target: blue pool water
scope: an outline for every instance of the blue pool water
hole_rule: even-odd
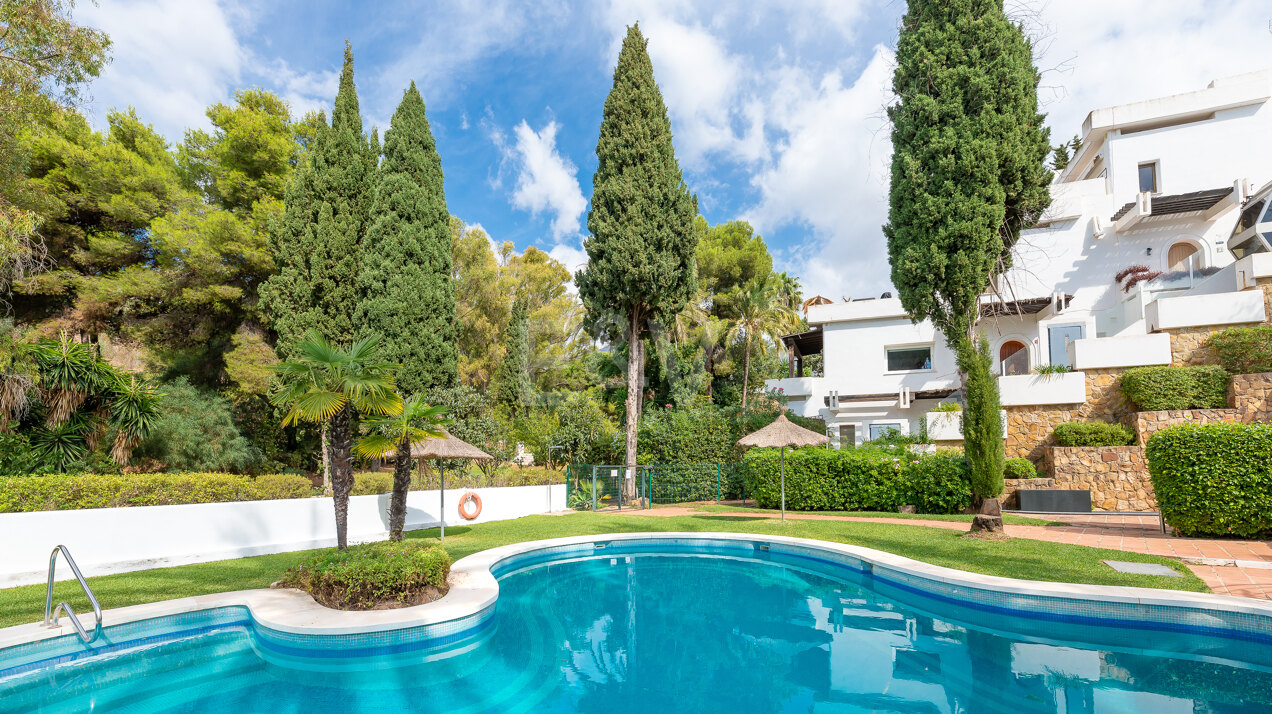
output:
[[[81,658],[66,641],[26,649],[19,657],[0,650],[0,712],[228,712],[239,714],[402,712],[724,712],[738,714],[757,712],[1151,712],[1155,714],[1272,711],[1272,632],[1225,633],[1187,618],[1142,627],[1125,618],[1097,620],[1080,613],[1026,616],[989,601],[959,603],[956,598],[932,596],[839,563],[752,548],[677,549],[645,546],[643,553],[615,548],[566,559],[551,554],[521,559],[499,571],[501,593],[494,613],[420,639],[389,632],[330,645],[257,628],[242,608],[225,608],[111,632],[105,652]]]

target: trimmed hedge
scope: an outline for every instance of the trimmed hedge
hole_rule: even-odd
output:
[[[393,487],[393,474],[380,472],[356,472],[354,476],[354,481],[351,491],[352,496],[384,494],[391,492]]]
[[[292,474],[268,474],[255,477],[221,473],[157,473],[153,474],[63,474],[39,476],[0,477],[0,513],[222,502],[302,498],[314,495],[314,490],[307,476]]]
[[[1255,326],[1226,328],[1210,336],[1208,343],[1216,352],[1223,367],[1230,372],[1236,374],[1247,374],[1272,372],[1272,326]]]
[[[1021,458],[1010,458],[1005,460],[1005,478],[1014,479],[1023,479],[1036,478],[1040,476],[1034,464],[1027,459]]]
[[[1052,433],[1058,446],[1080,447],[1125,446],[1135,443],[1135,433],[1124,425],[1099,422],[1066,422],[1056,426]]]
[[[1205,425],[1186,424],[1170,427],[1154,434],[1148,442],[1146,453],[1156,498],[1165,521],[1185,535],[1231,535],[1252,538],[1272,531],[1272,424],[1217,423]]]
[[[1142,411],[1180,410],[1225,408],[1227,404],[1227,393],[1230,374],[1220,366],[1154,366],[1132,368],[1125,371],[1121,378],[1121,386],[1126,397]]]
[[[919,513],[956,513],[968,508],[972,499],[969,468],[961,452],[943,450],[930,454],[918,456],[901,451],[893,452],[866,448],[837,450],[807,448],[786,451],[786,507],[791,510],[874,511],[897,511],[901,505],[914,505]],[[744,456],[743,479],[747,493],[763,508],[780,507],[779,451],[775,449],[752,449]]]
[[[445,593],[451,562],[449,554],[438,545],[426,546],[408,541],[385,541],[351,546],[345,551],[326,551],[289,570],[281,582],[283,586],[303,589],[325,606],[349,610],[365,610],[384,605],[406,606],[432,600]]]

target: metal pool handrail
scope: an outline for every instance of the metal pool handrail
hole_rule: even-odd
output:
[[[63,545],[56,545],[50,556],[44,625],[50,627],[57,626],[60,613],[64,610],[71,618],[71,622],[83,644],[91,644],[100,636],[102,625],[102,610],[97,600],[67,548]],[[59,603],[56,609],[53,608],[53,591],[58,552],[65,554],[65,559],[92,606],[96,623],[91,637],[80,622],[78,617],[69,604],[64,601]]]

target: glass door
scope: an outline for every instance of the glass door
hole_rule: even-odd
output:
[[[1049,344],[1049,357],[1051,365],[1071,367],[1069,356],[1068,345],[1072,342],[1084,338],[1085,325],[1081,324],[1067,325],[1052,326],[1048,328]]]

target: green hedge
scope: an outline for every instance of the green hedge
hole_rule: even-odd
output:
[[[1040,476],[1036,468],[1032,462],[1027,459],[1021,458],[1010,458],[1005,460],[1005,478],[1016,479],[1023,479],[1036,478]]]
[[[1272,424],[1217,423],[1205,425],[1185,424],[1164,429],[1151,436],[1146,451],[1154,491],[1165,521],[1185,535],[1231,535],[1252,538],[1272,531]]]
[[[158,473],[154,474],[64,474],[37,476],[0,477],[0,512],[20,512],[221,502],[300,498],[314,496],[314,490],[307,476],[292,474],[270,474],[254,477],[243,475],[219,473]]]
[[[786,451],[786,507],[791,510],[878,511],[897,511],[901,505],[915,505],[919,513],[957,513],[968,507],[972,498],[968,465],[960,452],[944,450],[922,456],[866,448],[839,450],[809,448]],[[746,491],[761,507],[774,508],[780,506],[779,454],[776,449],[753,449],[744,456],[743,475]]]
[[[1058,446],[1075,447],[1123,446],[1135,443],[1135,436],[1132,430],[1123,425],[1098,422],[1066,422],[1056,426],[1052,433]]]
[[[391,492],[393,487],[393,474],[381,472],[356,472],[354,476],[354,482],[351,491],[352,496],[384,494]]]
[[[1227,406],[1227,392],[1230,376],[1223,368],[1216,366],[1155,366],[1127,369],[1121,377],[1121,387],[1127,398],[1142,411],[1206,409],[1223,408]]]
[[[445,592],[451,561],[447,552],[438,545],[426,546],[408,541],[386,541],[352,546],[344,551],[325,551],[288,571],[282,581],[284,585],[301,589],[309,593],[321,604],[338,609],[361,610],[371,609],[379,605],[410,605],[435,599]]]
[[[1216,351],[1224,368],[1235,374],[1246,374],[1272,372],[1272,326],[1255,326],[1251,327],[1233,327],[1222,330],[1212,335],[1208,340],[1208,345]]]

